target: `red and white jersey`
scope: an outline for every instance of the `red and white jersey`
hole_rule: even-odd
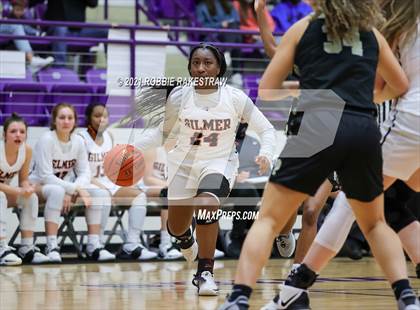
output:
[[[111,136],[108,131],[104,131],[103,136],[103,142],[100,146],[96,142],[87,131],[79,132],[79,134],[84,140],[88,158],[91,174],[92,177],[97,178],[101,178],[105,176],[104,171],[103,162],[104,164],[104,159],[107,153],[112,149],[113,145],[113,141]]]
[[[177,137],[177,143],[173,153],[178,153],[187,154],[193,152],[196,160],[210,160],[214,158],[229,158],[235,150],[235,136],[240,117],[232,101],[231,89],[222,86],[212,93],[208,94],[200,94],[192,87],[183,87],[177,92],[172,94],[169,99],[171,101],[181,101],[175,104],[180,106],[178,117],[179,130]]]
[[[168,154],[168,161],[177,161],[180,165],[186,157],[192,160],[209,161],[215,159],[229,161],[235,156],[235,138],[237,128],[240,122],[249,124],[248,129],[255,132],[261,138],[261,147],[259,155],[265,156],[271,160],[274,156],[275,144],[275,131],[273,127],[261,112],[255,106],[249,97],[242,91],[227,85],[219,88],[208,94],[200,94],[194,87],[186,86],[176,87],[169,96],[165,106],[165,117],[160,126],[146,131],[134,145],[143,151],[162,145],[164,138],[175,139],[177,144]]]
[[[30,178],[31,181],[43,184],[54,184],[63,186],[68,194],[73,194],[77,186],[87,186],[90,182],[90,170],[83,138],[76,134],[72,134],[68,142],[61,142],[58,138],[55,130],[43,134],[35,146],[34,150],[33,163]]]
[[[18,174],[22,167],[25,161],[26,157],[26,152],[25,143],[22,143],[19,148],[17,158],[14,164],[10,166],[7,161],[4,141],[0,141],[0,183],[10,184],[10,183],[14,176]]]

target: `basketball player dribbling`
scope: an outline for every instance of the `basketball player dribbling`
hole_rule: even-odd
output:
[[[223,198],[228,196],[233,185],[238,167],[238,160],[234,140],[239,122],[248,122],[250,128],[256,132],[261,139],[261,150],[255,160],[263,174],[270,167],[275,145],[274,128],[243,92],[232,87],[213,83],[202,83],[202,85],[176,87],[171,93],[166,103],[165,119],[161,128],[164,138],[170,135],[176,139],[176,147],[168,153],[168,198],[169,202],[168,231],[176,240],[185,258],[190,262],[194,261],[198,255],[198,267],[192,283],[197,286],[199,295],[218,295],[218,289],[213,276],[214,255],[218,229],[218,217],[197,218],[197,244],[190,226],[195,211],[200,210],[210,214],[219,208]],[[222,77],[226,70],[226,63],[223,54],[213,45],[203,43],[192,48],[189,57],[188,69],[191,76],[200,79]],[[142,150],[156,145],[156,136],[138,141],[137,146]]]

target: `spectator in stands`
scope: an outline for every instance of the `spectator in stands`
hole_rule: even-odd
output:
[[[196,13],[198,21],[202,26],[207,28],[228,29],[239,29],[240,23],[238,12],[234,8],[229,0],[196,0]],[[238,48],[232,48],[230,52],[232,60],[232,71],[231,82],[234,86],[241,87],[243,83],[241,73],[240,75],[241,66],[241,62],[239,59],[241,56],[241,50]],[[204,41],[213,41],[218,40],[222,42],[237,43],[242,43],[242,35],[231,33],[219,33],[216,38],[212,37],[212,34],[201,38]]]
[[[244,123],[239,125],[235,141],[237,149],[239,153],[239,162],[238,175],[230,196],[233,200],[234,204],[234,211],[244,214],[249,212],[256,211],[256,205],[260,198],[262,193],[258,190],[254,184],[246,182],[247,180],[262,176],[258,173],[259,167],[255,162],[255,158],[258,156],[260,149],[260,144],[258,140],[246,134],[248,124]],[[247,231],[251,226],[254,220],[239,219],[235,217],[233,220],[233,226],[228,238],[231,242],[227,246],[227,256],[238,258],[241,250],[242,244],[245,239]],[[235,202],[235,198],[239,198],[239,200]],[[247,202],[243,200],[247,198]]]
[[[47,239],[46,254],[52,262],[62,262],[57,240],[58,227],[60,215],[69,213],[77,200],[84,204],[88,233],[88,243],[86,249],[88,258],[99,261],[114,260],[115,256],[104,249],[100,242],[100,228],[103,205],[109,205],[105,190],[92,187],[89,164],[83,139],[78,135],[74,134],[77,122],[77,115],[73,106],[65,103],[60,103],[52,109],[50,130],[44,133],[39,139],[35,147],[33,166],[29,180],[37,184],[36,189],[39,200],[45,202],[44,216]]]
[[[284,33],[296,22],[312,12],[312,9],[310,5],[300,0],[281,0],[281,2],[275,6],[271,12],[271,16],[272,16],[276,24],[275,32],[279,32]]]
[[[255,0],[234,0],[233,3],[234,6],[238,12],[240,17],[240,29],[248,31],[259,31],[259,28],[257,20],[256,13],[254,9],[254,4]],[[244,42],[249,43],[262,42],[260,35],[244,35]],[[269,29],[272,33],[275,28],[275,24],[267,8],[265,8],[266,19],[269,25]]]
[[[114,147],[114,140],[112,134],[107,128],[109,124],[108,119],[108,111],[104,104],[94,102],[87,106],[85,113],[87,129],[79,133],[83,140],[85,145],[85,149],[90,167],[92,187],[102,191],[102,196],[106,199],[106,203],[103,204],[101,222],[101,232],[102,236],[108,221],[112,204],[119,205],[130,206],[128,210],[128,230],[127,239],[118,254],[118,258],[125,259],[133,259],[144,260],[156,258],[157,254],[149,250],[142,245],[140,241],[140,235],[145,221],[147,200],[145,193],[134,186],[130,187],[122,187],[115,184],[105,175],[104,168],[104,156]]]
[[[17,19],[26,19],[27,1],[25,0],[12,0],[11,3],[12,6],[12,10],[9,16],[10,18]],[[26,24],[24,25],[23,25],[26,36],[27,35],[37,36],[40,35],[40,31],[31,26],[31,25]]]
[[[25,58],[33,74],[42,68],[50,64],[54,61],[54,57],[49,57],[45,59],[40,57],[34,56],[32,48],[29,41],[25,39],[14,39],[13,41],[16,49],[25,52]],[[0,34],[6,34],[15,36],[38,35],[37,30],[29,26],[18,24],[0,24]],[[23,17],[24,13],[26,4],[25,0],[12,0],[12,12],[9,18],[14,18],[18,19]]]
[[[95,8],[98,4],[98,0],[48,0],[46,16],[46,20],[58,21],[81,22],[86,22],[86,7]],[[51,27],[50,31],[53,36],[59,36],[64,37],[69,36],[84,37],[107,38],[108,34],[108,30],[103,28],[73,28],[62,26]],[[55,65],[60,66],[64,66],[66,63],[67,49],[67,44],[65,40],[59,41],[52,42],[52,50],[54,53],[56,60]],[[43,0],[39,1],[43,3]]]
[[[30,146],[26,144],[27,130],[27,123],[18,115],[14,113],[10,117],[5,120],[3,127],[3,137],[4,141],[0,141],[0,265],[20,265],[23,261],[29,263],[40,263],[49,262],[48,257],[44,256],[33,243],[33,232],[35,229],[38,212],[38,199],[35,193],[35,187],[28,180],[29,166],[32,156],[32,150]],[[20,212],[21,246],[19,250],[19,257],[14,253],[14,249],[8,246],[6,240],[6,229],[7,221],[6,217],[7,207],[19,206]],[[19,182],[16,186],[12,183],[15,176],[19,177]]]

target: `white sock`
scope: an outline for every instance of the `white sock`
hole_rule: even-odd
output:
[[[95,234],[89,234],[88,237],[88,242],[87,249],[88,253],[92,253],[96,248],[100,247],[99,235]]]
[[[6,239],[0,239],[0,248],[8,246],[7,245]]]
[[[165,230],[161,230],[160,235],[160,243],[163,244],[167,244],[171,242],[170,236],[168,232]]]
[[[47,237],[47,245],[48,249],[53,249],[58,247],[57,240],[57,236],[55,235],[50,235],[48,236]]]
[[[22,238],[21,241],[21,245],[24,246],[28,246],[28,247],[32,245],[33,245],[33,237],[28,237],[30,238]]]

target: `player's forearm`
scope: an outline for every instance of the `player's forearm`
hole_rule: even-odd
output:
[[[374,95],[374,101],[376,104],[380,104],[384,102],[389,100],[394,99],[401,95],[401,93],[397,91],[396,91],[387,84],[381,89],[379,89],[375,90]]]
[[[269,24],[266,16],[264,10],[258,10],[256,13],[257,17],[257,21],[260,31],[261,38],[263,42],[265,51],[269,58],[271,58],[274,56],[276,49],[276,44],[275,39],[273,35],[270,30],[270,24]]]

